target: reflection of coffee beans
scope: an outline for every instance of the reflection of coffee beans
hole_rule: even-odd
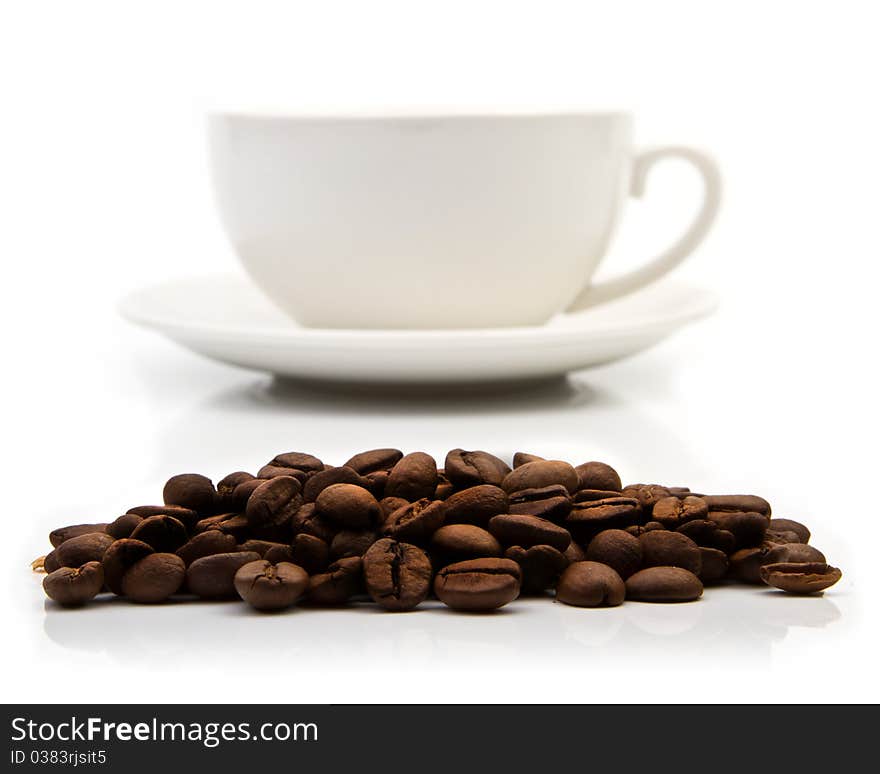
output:
[[[223,476],[216,486],[201,474],[174,475],[163,488],[163,505],[138,505],[103,522],[62,527],[49,533],[53,551],[34,564],[48,573],[43,583],[47,596],[63,605],[83,605],[105,590],[140,603],[159,603],[171,597],[241,598],[258,610],[281,610],[300,601],[311,606],[335,606],[372,601],[388,610],[410,610],[426,600],[432,589],[439,600],[455,610],[488,610],[508,604],[521,594],[542,596],[554,589],[557,601],[576,606],[618,605],[625,599],[653,602],[681,602],[699,599],[705,585],[726,581],[771,585],[790,593],[819,593],[842,577],[811,544],[809,528],[791,519],[772,518],[768,500],[754,495],[702,495],[680,485],[634,484],[622,488],[619,474],[607,464],[593,461],[577,465],[520,452],[510,462],[489,452],[454,449],[445,456],[442,470],[430,454],[383,448],[357,453],[337,468],[306,452],[279,453],[254,474],[240,470]]]

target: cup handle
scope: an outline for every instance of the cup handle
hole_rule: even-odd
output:
[[[721,180],[718,167],[710,157],[692,148],[675,146],[651,149],[640,153],[634,158],[630,188],[630,194],[639,198],[644,192],[646,179],[650,170],[656,162],[669,158],[683,159],[693,164],[703,176],[704,192],[702,205],[685,234],[658,256],[645,265],[620,276],[585,288],[566,311],[575,312],[614,299],[640,288],[658,279],[679,265],[705,238],[718,212],[721,195]]]

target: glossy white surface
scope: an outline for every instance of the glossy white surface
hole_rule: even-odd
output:
[[[298,379],[323,379],[346,382],[455,384],[548,377],[619,360],[653,345],[687,324],[710,314],[718,306],[715,293],[669,281],[583,312],[557,316],[551,323],[540,327],[464,330],[392,331],[313,329],[298,326],[274,307],[244,276],[214,276],[170,281],[134,292],[121,302],[120,310],[127,319],[160,333],[194,351],[219,361]]]

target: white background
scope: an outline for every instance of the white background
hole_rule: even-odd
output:
[[[878,634],[876,591],[877,449],[878,116],[876,75],[880,68],[872,3],[402,3],[27,2],[0,4],[0,253],[2,264],[4,546],[0,690],[8,701],[482,701],[877,700]],[[171,276],[236,269],[213,210],[203,147],[202,111],[210,102],[244,100],[278,104],[485,103],[625,106],[637,112],[640,143],[689,142],[711,149],[722,165],[727,189],[718,228],[678,276],[717,290],[724,301],[718,314],[647,354],[558,384],[504,395],[369,395],[273,386],[266,376],[208,363],[118,319],[114,304],[127,291]],[[791,599],[756,590],[710,590],[699,604],[669,607],[628,604],[612,611],[577,610],[548,602],[518,604],[495,616],[463,617],[433,610],[398,616],[334,611],[257,617],[232,604],[137,608],[120,603],[63,613],[45,604],[28,562],[46,550],[46,532],[58,524],[110,520],[131,505],[158,500],[165,477],[182,470],[200,470],[216,479],[235,468],[255,469],[279,450],[308,450],[337,463],[356,450],[388,444],[442,455],[454,445],[510,453],[518,448],[573,460],[608,459],[629,480],[685,484],[704,491],[755,491],[772,500],[776,514],[803,520],[845,579],[821,599]],[[647,198],[629,209],[609,264],[640,259],[681,228],[698,188],[690,175],[671,164],[651,178]]]

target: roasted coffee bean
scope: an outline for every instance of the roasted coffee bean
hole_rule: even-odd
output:
[[[727,554],[733,553],[736,548],[736,539],[732,533],[722,528],[715,522],[707,520],[694,520],[683,524],[675,530],[687,536],[700,546],[714,548],[722,551]]]
[[[160,552],[150,554],[137,561],[127,569],[122,578],[121,588],[124,596],[133,601],[141,603],[156,603],[164,601],[180,589],[186,576],[186,566],[183,560],[175,554]]]
[[[757,512],[769,518],[771,511],[770,503],[763,498],[753,495],[704,495],[703,498],[706,502],[710,512]]]
[[[773,544],[798,544],[802,542],[800,536],[796,533],[792,531],[780,531],[768,529],[765,534],[764,539],[764,543]]]
[[[233,597],[236,593],[234,578],[239,568],[251,562],[261,560],[258,553],[245,551],[210,555],[195,560],[186,570],[186,581],[188,590],[199,597],[211,599]]]
[[[516,452],[513,457],[513,468],[515,469],[530,462],[540,461],[544,461],[545,458],[532,454],[521,452]]]
[[[494,517],[489,521],[488,530],[502,545],[529,547],[537,545],[550,545],[561,552],[567,548],[571,541],[571,536],[567,530],[547,520],[535,516],[511,514],[502,514]]]
[[[698,577],[688,570],[675,566],[654,566],[642,570],[629,577],[625,582],[627,599],[648,602],[687,602],[697,600],[702,596],[703,586]]]
[[[336,529],[330,521],[318,513],[314,503],[306,503],[300,507],[292,521],[293,534],[298,534],[302,533],[312,535],[319,538],[329,545],[335,535]]]
[[[569,564],[578,561],[586,561],[586,555],[584,550],[580,545],[573,541],[569,545],[567,549],[563,552]]]
[[[61,565],[57,557],[57,548],[45,556],[42,563],[43,569],[46,573],[51,573],[60,568]]]
[[[395,511],[409,504],[409,501],[402,498],[394,497],[383,497],[379,502],[380,507],[382,514],[382,523],[386,522],[388,517]]]
[[[492,517],[499,514],[508,512],[509,503],[507,493],[499,487],[492,485],[478,485],[455,493],[444,501],[444,524],[470,524],[485,528]]]
[[[311,575],[317,574],[325,570],[329,562],[329,546],[321,539],[311,534],[301,533],[294,538],[292,546],[293,553],[292,558],[293,563],[302,567]]]
[[[207,529],[219,531],[234,537],[237,542],[243,541],[250,535],[257,535],[265,539],[277,536],[283,536],[285,530],[282,524],[273,525],[269,524],[257,527],[250,524],[245,516],[241,514],[225,514],[217,516],[214,520],[205,520],[197,525],[196,533],[206,530],[197,528],[207,522]]]
[[[153,553],[152,547],[141,541],[129,538],[114,541],[106,550],[101,561],[103,570],[104,582],[108,589],[116,595],[123,595],[122,584],[123,578],[128,569],[141,559],[148,555]]]
[[[381,510],[378,502],[368,490],[360,486],[349,484],[341,483],[331,485],[321,492],[315,502],[316,513],[332,522],[338,526],[353,529],[366,529],[378,525],[381,521]]]
[[[446,506],[444,502],[437,500],[433,501],[426,498],[405,505],[392,513],[386,520],[383,526],[383,533],[397,540],[423,546],[439,528],[443,526]]]
[[[688,570],[695,575],[699,575],[701,567],[701,554],[699,546],[686,536],[680,533],[666,530],[661,531],[657,530],[645,533],[639,539],[642,550],[642,562],[644,567],[665,566],[679,567]]]
[[[758,546],[763,542],[770,520],[765,516],[757,512],[717,511],[710,511],[708,515],[709,520],[713,521],[721,528],[730,532],[734,535],[737,548],[742,548]]]
[[[256,480],[256,477],[247,472],[241,471],[236,471],[226,476],[218,482],[216,487],[215,510],[219,512],[229,512],[243,509],[245,502],[240,502],[235,493],[236,488],[241,484]]]
[[[652,510],[652,520],[659,522],[669,529],[675,529],[688,521],[701,520],[706,520],[708,515],[708,507],[705,501],[701,498],[690,496],[682,498],[673,495],[656,501]]]
[[[670,490],[666,487],[653,484],[634,484],[626,486],[622,490],[622,496],[636,499],[641,507],[646,517],[646,520],[653,520],[652,514],[655,503],[660,500],[671,496]]]
[[[367,487],[377,500],[382,499],[385,495],[385,489],[389,475],[389,471],[375,471],[364,476]]]
[[[617,606],[623,603],[626,595],[626,589],[623,579],[612,567],[593,561],[582,561],[570,565],[561,575],[556,590],[556,599],[564,604],[583,607]]]
[[[605,463],[594,461],[579,464],[575,469],[578,475],[578,489],[604,490],[618,492],[622,491],[622,485],[620,477],[615,469]]]
[[[517,598],[519,594],[521,574],[519,567],[513,560],[502,558],[480,558],[458,562],[445,567],[437,573],[434,583],[434,590],[439,600],[452,609],[470,611],[487,611],[499,608]]]
[[[109,524],[105,523],[99,523],[97,524],[81,524],[68,526],[56,529],[50,533],[49,538],[51,545],[56,548],[66,541],[72,538],[87,534],[100,533],[105,533]]]
[[[344,467],[352,469],[361,475],[365,475],[379,471],[390,471],[404,455],[400,450],[389,448],[385,449],[376,449],[356,454],[344,463]]]
[[[639,539],[623,530],[615,529],[609,529],[598,533],[590,542],[586,549],[585,554],[587,560],[609,566],[622,578],[625,579],[640,569],[642,562],[642,545]]]
[[[293,546],[280,543],[273,543],[262,556],[263,559],[274,564],[285,562],[297,564]]]
[[[334,537],[330,545],[329,552],[332,561],[351,556],[361,557],[377,539],[377,533],[372,530],[350,530],[346,529],[338,532]]]
[[[309,576],[303,568],[295,564],[287,562],[273,563],[266,560],[257,560],[241,566],[235,573],[233,582],[235,590],[243,600],[254,608],[261,611],[279,610],[290,607],[301,597],[308,588]]]
[[[587,489],[583,489],[578,491],[573,495],[572,500],[573,504],[578,504],[584,502],[589,502],[598,500],[618,498],[622,496],[620,492],[609,490]]]
[[[214,512],[216,492],[212,482],[209,478],[199,474],[182,474],[174,476],[168,480],[163,489],[163,500],[166,505],[175,505],[195,511],[203,516],[208,515]],[[146,515],[142,512],[137,515]]]
[[[277,455],[270,461],[269,465],[278,468],[283,468],[302,472],[308,474],[316,473],[324,470],[324,463],[316,457],[310,454],[298,452],[289,452]]]
[[[578,489],[578,474],[569,463],[555,460],[541,460],[527,463],[517,467],[504,478],[501,485],[504,490],[509,493],[521,491],[527,489],[541,488],[553,485],[563,485],[570,494]]]
[[[571,509],[572,499],[563,485],[553,485],[546,487],[527,489],[509,494],[509,505],[508,512],[513,514],[537,516],[559,524],[563,524]]]
[[[438,470],[438,483],[434,493],[434,500],[445,500],[457,491],[455,485],[450,482],[446,476],[444,470]]]
[[[510,466],[499,458],[485,451],[466,451],[462,449],[454,449],[446,455],[444,472],[449,481],[458,488],[464,488],[484,484],[489,484],[500,486],[505,477],[511,472]]]
[[[62,567],[48,574],[43,580],[43,588],[47,596],[54,601],[65,606],[77,606],[85,604],[99,594],[104,584],[103,572],[101,563],[96,561],[90,561],[79,567]]]
[[[586,544],[601,531],[608,529],[622,529],[642,521],[642,512],[638,502],[635,498],[616,497],[598,500],[575,503],[564,523],[576,541]]]
[[[555,587],[560,575],[570,562],[565,554],[550,545],[537,545],[526,548],[519,546],[511,546],[505,552],[504,557],[514,561],[519,565],[521,572],[521,594],[541,594],[550,588]]]
[[[233,491],[230,501],[232,505],[231,511],[245,512],[250,497],[256,489],[264,483],[265,479],[255,477],[252,479],[244,481],[237,485]]]
[[[187,566],[197,559],[219,553],[228,553],[236,550],[236,541],[233,537],[218,530],[209,530],[195,535],[175,552]]]
[[[700,546],[701,560],[701,568],[698,576],[704,584],[714,583],[720,581],[727,573],[729,566],[729,560],[727,554],[720,550],[715,548]]]
[[[126,513],[117,518],[107,526],[106,531],[115,540],[129,537],[133,531],[144,518],[134,513]]]
[[[425,552],[416,546],[390,538],[383,538],[373,544],[363,557],[363,570],[367,592],[374,601],[385,609],[395,611],[404,611],[413,609],[427,597],[430,589],[432,573],[431,561]]]
[[[301,486],[308,480],[310,474],[304,471],[288,467],[277,466],[270,463],[260,468],[257,472],[257,478],[264,481],[279,477],[288,477],[293,478],[299,482]]]
[[[765,554],[763,564],[792,563],[826,563],[826,557],[821,551],[810,545],[799,543],[777,545],[769,549]]]
[[[247,502],[245,517],[248,525],[253,528],[276,527],[290,521],[302,503],[301,486],[297,479],[287,476],[279,476],[267,480],[254,490]]]
[[[262,558],[266,558],[266,554],[273,549],[291,550],[290,546],[286,544],[278,542],[258,539],[249,539],[235,546],[233,550],[240,551],[251,551],[258,554]]]
[[[811,536],[810,530],[804,525],[794,520],[778,518],[771,518],[769,524],[769,529],[775,531],[779,531],[783,532],[790,531],[797,534],[801,543],[808,544]]]
[[[732,553],[729,558],[728,576],[743,583],[754,584],[762,583],[760,571],[768,551],[767,545],[740,549]]]
[[[316,575],[310,577],[307,595],[308,601],[313,604],[327,606],[334,606],[346,604],[350,599],[361,591],[363,587],[363,563],[361,557],[348,557],[333,563],[328,567],[327,572]]]
[[[443,526],[433,534],[430,542],[431,554],[439,566],[471,558],[498,557],[502,556],[502,548],[497,539],[488,531],[473,525],[463,524]]]
[[[187,531],[184,525],[174,517],[165,515],[146,517],[133,531],[129,537],[149,544],[155,551],[172,553],[185,544],[188,538]]]
[[[113,544],[114,540],[109,534],[96,532],[83,534],[65,541],[55,551],[56,556],[59,566],[66,567],[79,567],[91,561],[102,561],[103,557],[109,546]]]
[[[370,490],[370,481],[350,468],[344,467],[332,468],[316,473],[307,480],[303,488],[303,497],[305,502],[314,502],[320,493],[330,486],[336,484],[352,484]]]
[[[842,574],[840,570],[821,561],[820,563],[780,563],[764,565],[761,569],[761,578],[767,584],[789,593],[796,594],[811,594],[821,592],[833,585],[841,578]]]
[[[433,498],[438,482],[437,466],[434,458],[427,454],[420,452],[404,455],[392,468],[385,486],[385,496],[401,497],[411,502],[424,498]]]
[[[654,521],[649,521],[648,523],[642,524],[631,525],[625,528],[626,532],[634,536],[638,537],[645,533],[657,530],[661,531],[666,529],[661,523]]]

